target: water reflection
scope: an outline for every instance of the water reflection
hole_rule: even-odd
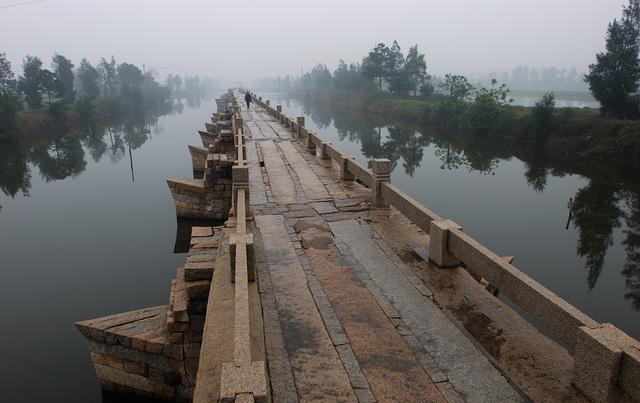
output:
[[[627,200],[627,202],[630,206],[631,213],[626,218],[627,229],[624,231],[625,237],[623,244],[627,257],[625,265],[622,273],[625,279],[625,283],[626,289],[625,298],[631,301],[632,307],[636,310],[640,310],[640,197],[636,194],[631,194]]]
[[[577,190],[571,201],[571,215],[566,225],[572,225],[577,234],[576,255],[583,259],[586,273],[586,285],[590,291],[596,286],[604,268],[607,252],[614,243],[614,232],[621,229],[624,236],[622,244],[626,253],[626,263],[621,271],[626,287],[625,299],[629,301],[634,310],[640,310],[640,186],[635,171],[624,167],[614,167],[595,164],[590,161],[571,161],[550,157],[544,150],[518,144],[448,132],[432,127],[417,127],[383,119],[379,116],[321,107],[308,99],[300,99],[302,110],[321,129],[333,124],[340,140],[360,144],[361,155],[370,160],[376,158],[389,158],[395,167],[401,159],[403,172],[412,178],[425,157],[425,150],[430,149],[430,155],[438,159],[442,170],[464,170],[485,175],[494,175],[501,162],[516,158],[524,164],[523,179],[535,193],[543,193],[551,177],[560,178],[569,175],[577,175],[589,179],[588,183]]]
[[[21,149],[20,144],[6,144],[0,146],[0,188],[3,193],[11,197],[15,197],[19,192],[28,197],[31,186],[31,172],[28,163],[27,157]]]
[[[157,125],[158,117],[168,114],[181,114],[184,109],[183,99],[189,108],[198,107],[202,104],[202,98],[175,99],[158,110],[135,109],[125,116],[111,119],[92,117],[84,119],[77,130],[66,131],[59,127],[54,128],[50,134],[35,133],[22,137],[21,142],[0,144],[0,190],[6,195],[13,198],[20,193],[27,198],[30,194],[32,169],[37,168],[40,176],[46,182],[57,181],[76,177],[86,170],[88,156],[97,164],[107,155],[111,163],[116,164],[128,154],[130,160],[131,178],[135,182],[134,159],[134,151],[152,138],[152,134],[162,132],[163,128]]]

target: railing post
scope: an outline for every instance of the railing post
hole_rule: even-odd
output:
[[[245,189],[245,210],[248,215],[249,209],[249,173],[248,166],[244,165],[236,165],[232,167],[232,204],[235,210],[237,207],[237,197],[238,189]]]
[[[297,134],[299,138],[302,134],[302,130],[300,129],[304,128],[305,122],[305,118],[303,117],[296,117],[296,121],[298,125],[298,127]]]
[[[327,160],[331,159],[327,151],[327,145],[329,145],[332,143],[322,142],[321,141],[320,148],[320,158],[324,160]]]
[[[449,230],[454,229],[461,229],[463,228],[451,220],[443,220],[435,221],[435,220],[430,223],[430,229],[429,233],[430,237],[428,259],[441,268],[459,266],[461,262],[448,252],[448,246]]]
[[[352,160],[353,158],[352,156],[348,155],[341,155],[339,164],[340,166],[340,179],[343,181],[353,181],[354,177],[352,173],[348,171],[348,160]]]
[[[270,106],[270,100],[266,100],[266,105],[269,106]]]
[[[278,119],[279,121],[281,118],[282,107],[281,105],[277,105],[276,108],[276,115],[275,115]]]
[[[313,135],[311,131],[309,131],[307,132],[306,143],[306,147],[315,157],[316,151],[316,146],[313,141],[312,137]]]
[[[383,182],[389,182],[392,168],[392,162],[388,159],[375,159],[372,161],[373,181],[371,190],[372,192],[372,202],[374,206],[378,208],[390,208],[389,204],[384,202],[381,193],[381,187]]]
[[[234,134],[239,134],[241,129],[243,128],[243,120],[240,116],[234,118],[234,122],[235,130]]]
[[[592,401],[600,403],[618,402],[624,393],[619,387],[618,379],[624,354],[624,345],[632,343],[632,338],[610,324],[602,324],[601,327],[593,328],[582,326],[577,330],[572,383]]]

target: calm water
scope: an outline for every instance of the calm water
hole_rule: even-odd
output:
[[[76,402],[125,401],[126,397],[102,397],[83,337],[74,328],[72,322],[169,302],[169,281],[184,261],[183,246],[174,243],[185,231],[177,230],[173,203],[164,179],[168,177],[189,178],[192,173],[187,144],[201,144],[196,131],[216,107],[211,100],[156,119],[131,121],[112,130],[70,134],[57,140],[38,140],[24,148],[0,144],[0,314],[4,320],[0,336],[0,397],[1,402]],[[426,128],[418,129],[381,121],[374,117],[313,107],[288,98],[282,100],[286,114],[306,117],[308,125],[362,162],[378,157],[388,157],[396,163],[391,181],[442,216],[456,220],[472,235],[499,254],[516,256],[515,265],[599,321],[610,321],[636,337],[640,337],[640,186],[636,172],[611,170],[588,162],[551,161],[543,154],[504,144],[460,138]],[[574,214],[566,230],[569,198],[575,199]]]
[[[516,257],[514,265],[598,321],[612,323],[635,337],[640,339],[640,177],[637,172],[603,166],[587,161],[551,160],[540,151],[528,150],[521,146],[457,136],[430,128],[418,128],[387,122],[375,117],[339,110],[332,110],[275,94],[267,94],[272,101],[283,105],[283,111],[290,116],[305,116],[307,125],[344,151],[365,164],[373,158],[389,157],[394,163],[392,182],[443,217],[455,220],[467,232],[498,254]],[[568,202],[572,199],[574,204],[573,214],[569,222]]]
[[[153,119],[137,119],[111,131],[96,130],[94,135],[83,133],[70,134],[56,141],[36,141],[37,145],[22,151],[19,147],[0,144],[0,298],[0,315],[3,324],[0,333],[0,402],[100,402],[101,393],[84,339],[74,328],[73,322],[150,306],[168,304],[170,281],[185,258],[183,254],[175,254],[176,222],[173,200],[165,181],[167,177],[188,178],[193,176],[187,144],[201,145],[197,131],[215,109],[215,101],[204,101],[176,113]],[[105,397],[102,401],[125,401],[126,397]]]

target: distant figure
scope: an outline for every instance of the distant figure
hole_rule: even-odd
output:
[[[252,103],[252,98],[249,92],[247,92],[245,96],[245,100],[247,105],[247,109],[249,109],[250,105],[251,101]]]

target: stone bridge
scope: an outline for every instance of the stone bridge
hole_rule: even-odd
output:
[[[246,109],[241,91],[235,90],[218,99],[218,110],[200,133],[203,147],[190,146],[195,180],[168,180],[178,217],[227,220],[223,226],[193,227],[188,257],[171,284],[169,304],[77,323],[77,327],[86,336],[98,377],[105,389],[178,401],[213,402],[263,402],[328,401],[361,402],[394,401],[403,402],[640,401],[640,343],[613,326],[596,322],[511,265],[513,258],[498,256],[468,235],[453,221],[444,219],[408,196],[390,182],[391,162],[384,159],[373,160],[367,168],[305,127],[304,118],[292,119],[254,93],[254,105]]]

